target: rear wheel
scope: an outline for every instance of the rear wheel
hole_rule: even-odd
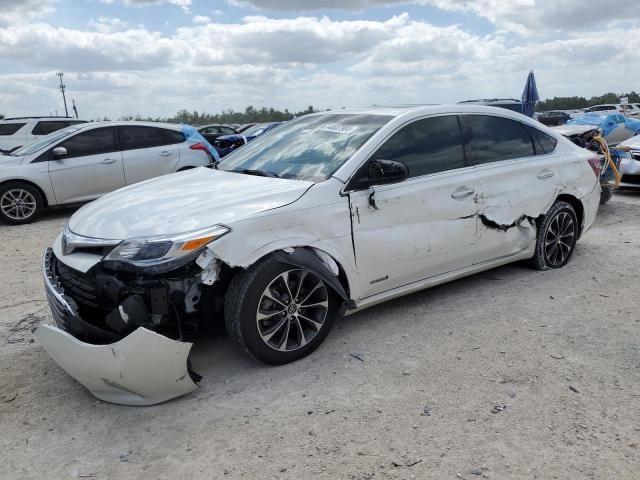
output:
[[[550,209],[538,226],[535,254],[532,260],[534,268],[541,270],[546,270],[560,268],[567,264],[574,252],[579,230],[577,216],[573,207],[568,203],[558,200]]]
[[[37,219],[41,214],[44,204],[42,196],[37,188],[25,183],[19,182],[10,182],[0,186],[0,218],[7,223],[15,225],[29,223]]]
[[[289,363],[310,354],[324,341],[332,326],[336,310],[337,300],[333,293],[323,280],[312,271],[291,266],[270,258],[238,274],[232,281],[225,299],[225,320],[230,336],[248,351],[252,355],[263,362],[275,365]]]

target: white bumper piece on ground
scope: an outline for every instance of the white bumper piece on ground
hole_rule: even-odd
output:
[[[42,325],[35,332],[35,337],[57,364],[89,390],[95,397],[108,402],[126,405],[154,405],[184,395],[196,389],[197,385],[192,380],[188,372],[187,359],[192,343],[176,341],[143,328],[139,328],[118,342],[105,345],[95,345],[82,342],[63,330],[50,325]]]

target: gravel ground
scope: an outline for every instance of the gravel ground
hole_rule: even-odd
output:
[[[436,479],[636,479],[640,477],[640,330],[638,267],[640,263],[640,192],[620,192],[600,211],[596,225],[582,240],[571,263],[561,271],[535,272],[517,263],[399,299],[338,321],[324,345],[308,358],[283,367],[269,367],[248,359],[223,335],[212,335],[193,348],[194,369],[204,376],[200,389],[185,397],[154,407],[123,407],[99,402],[54,364],[31,337],[30,328],[49,317],[40,276],[40,255],[72,212],[53,212],[36,224],[22,227],[0,226],[0,282],[4,294],[0,300],[0,479],[126,478],[371,479],[399,478]]]

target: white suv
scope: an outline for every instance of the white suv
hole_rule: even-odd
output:
[[[311,114],[281,125],[224,158],[215,168],[162,177],[108,195],[79,209],[45,255],[42,273],[56,326],[39,326],[35,337],[65,370],[105,401],[133,404],[157,403],[193,390],[195,376],[189,374],[186,359],[195,337],[211,322],[224,320],[232,340],[257,359],[278,365],[307,356],[324,341],[337,314],[353,312],[418,290],[518,260],[530,259],[537,270],[561,268],[570,261],[578,239],[593,223],[600,199],[599,158],[535,121],[518,113],[493,107],[458,105],[402,108],[379,108]]]
[[[165,174],[211,164],[218,159],[217,151],[192,127],[183,125],[143,122],[97,122],[72,126],[55,132],[7,155],[0,155],[0,220],[10,224],[20,224],[32,222],[38,217],[44,208],[86,202],[122,187]]]
[[[0,120],[0,153],[8,153],[32,142],[54,132],[76,124],[87,123],[83,120],[80,120],[67,117],[14,117]]]

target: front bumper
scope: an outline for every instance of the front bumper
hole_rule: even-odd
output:
[[[56,326],[42,325],[35,332],[36,340],[42,345],[54,361],[98,398],[109,402],[128,405],[154,405],[188,393],[197,388],[189,373],[187,362],[192,343],[177,341],[141,327],[118,341],[106,343],[117,338],[85,321],[80,316],[72,298],[66,297],[52,265],[54,259],[52,250],[47,248],[43,261],[43,274],[46,293]],[[105,344],[86,343],[80,340],[88,331],[92,338],[100,338]]]

